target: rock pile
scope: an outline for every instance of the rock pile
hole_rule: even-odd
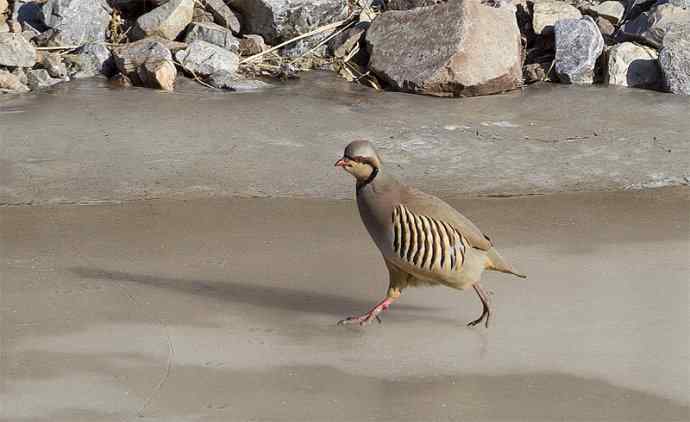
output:
[[[467,96],[491,94],[511,90],[539,80],[575,84],[603,83],[622,86],[663,90],[690,96],[690,0],[249,0],[0,0],[0,92],[21,92],[43,88],[72,79],[105,75],[121,86],[137,85],[173,91],[177,77],[184,75],[215,88],[236,90],[257,89],[268,85],[255,80],[255,76],[288,76],[308,68],[329,68],[349,79],[375,87],[438,96]]]
[[[566,83],[590,84],[599,82],[619,86],[666,90],[678,94],[687,94],[690,90],[690,70],[687,51],[690,40],[690,3],[686,0],[570,0],[520,0],[515,2],[526,51],[526,60],[523,69],[526,83],[544,80]]]

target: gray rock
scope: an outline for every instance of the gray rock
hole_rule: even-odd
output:
[[[168,2],[139,17],[132,31],[132,37],[135,39],[142,39],[146,37],[155,35],[170,40],[176,39],[192,20],[195,0],[169,0]]]
[[[0,65],[12,67],[32,67],[36,64],[37,58],[36,48],[24,38],[21,34],[11,33],[0,33]]]
[[[80,45],[87,42],[93,42],[104,41],[111,17],[112,10],[105,0],[48,0],[42,5],[41,14],[43,24],[53,30],[50,38],[53,43],[63,45]]]
[[[662,70],[666,87],[671,93],[682,95],[690,95],[690,25],[673,27],[666,35],[663,41],[663,47],[659,54],[659,60]]]
[[[514,89],[522,85],[522,51],[519,31],[513,7],[492,7],[476,1],[453,1],[430,7],[417,8],[405,11],[388,11],[381,14],[371,23],[365,38],[370,57],[369,68],[394,89],[411,92],[440,96],[462,96],[485,95]]]
[[[175,56],[176,59],[186,71],[199,76],[208,76],[218,72],[223,71],[232,74],[236,73],[239,66],[239,56],[232,52],[216,45],[200,40],[196,40],[190,44],[188,48],[177,52]]]
[[[533,9],[533,20],[532,25],[533,29],[536,34],[548,34],[553,32],[555,23],[560,20],[567,19],[579,19],[582,15],[578,9],[562,1],[551,0],[547,1],[534,2]]]
[[[88,43],[78,50],[79,54],[89,59],[93,64],[94,69],[99,73],[108,76],[112,75],[115,71],[116,67],[110,49],[103,43]]]
[[[63,80],[68,78],[68,73],[67,68],[62,58],[62,56],[56,53],[48,53],[43,56],[41,63],[42,65],[47,71],[51,77]]]
[[[15,75],[9,72],[0,69],[0,92],[13,93],[21,93],[28,92],[29,88]]]
[[[124,75],[131,79],[135,85],[168,90],[173,90],[176,76],[176,70],[172,58],[172,53],[163,43],[158,41],[154,38],[148,38],[113,49],[113,57],[118,70]]]
[[[605,83],[613,85],[642,88],[658,88],[662,79],[661,72],[658,61],[658,54],[656,50],[650,47],[638,45],[630,42],[626,42],[612,47],[607,51],[607,64],[605,78]]]
[[[234,12],[225,4],[224,0],[202,0],[205,4],[205,9],[212,14],[215,23],[231,30],[236,34],[239,34],[241,29],[240,21]]]
[[[244,32],[262,35],[269,44],[276,44],[283,41],[346,17],[348,12],[348,0],[229,0],[228,4],[243,15]]]
[[[209,84],[217,88],[240,92],[245,92],[261,90],[275,87],[275,86],[259,80],[251,80],[239,78],[237,75],[223,71],[219,71],[209,76],[208,81]]]
[[[690,9],[683,8],[672,4],[662,4],[653,8],[647,12],[641,14],[635,19],[624,24],[620,29],[620,36],[621,40],[630,40],[642,42],[658,49],[661,48],[662,41],[667,31],[674,25],[684,25],[690,22]]]
[[[690,0],[658,0],[656,4],[658,5],[665,4],[669,4],[680,7],[685,8],[690,8]]]
[[[189,29],[185,38],[185,41],[188,45],[197,40],[201,40],[216,45],[233,52],[238,53],[239,51],[239,41],[232,33],[232,31],[214,23],[192,23],[189,27]]]
[[[49,87],[64,81],[65,80],[60,79],[52,78],[49,74],[47,70],[43,69],[37,69],[35,70],[30,70],[27,75],[28,80],[28,84],[31,90],[35,90]]]
[[[254,34],[250,34],[239,40],[239,51],[242,56],[249,56],[261,53],[269,48],[265,43],[263,37],[259,35]]]
[[[0,22],[0,33],[5,33],[10,32],[10,26],[5,22]]]
[[[566,83],[588,84],[593,82],[596,63],[604,48],[604,40],[595,22],[588,15],[581,19],[568,19],[557,21],[554,27],[555,39],[555,71],[560,81]]]

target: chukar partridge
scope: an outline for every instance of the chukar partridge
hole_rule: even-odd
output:
[[[389,272],[389,287],[385,298],[364,315],[343,319],[339,324],[357,323],[363,325],[379,319],[378,315],[399,298],[404,288],[420,285],[444,285],[455,289],[464,290],[472,287],[479,297],[483,306],[482,316],[467,325],[472,326],[483,323],[488,327],[492,311],[488,294],[479,284],[483,270],[491,270],[507,273],[523,278],[527,277],[515,271],[508,262],[504,260],[493,245],[492,241],[469,220],[441,199],[400,183],[384,171],[381,160],[372,144],[367,141],[354,141],[347,146],[342,157],[335,163],[356,178],[356,197],[361,219],[383,257]]]

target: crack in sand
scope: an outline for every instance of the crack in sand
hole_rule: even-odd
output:
[[[136,413],[138,417],[144,417],[143,413],[152,402],[155,397],[160,391],[165,383],[169,378],[172,371],[174,354],[175,354],[173,343],[171,338],[169,326],[160,318],[154,315],[152,319],[155,319],[163,329],[165,333],[168,349],[166,365],[165,370],[157,384],[152,389],[149,395]],[[131,302],[137,306],[143,308],[140,302],[126,289],[122,283],[117,283],[118,286]]]

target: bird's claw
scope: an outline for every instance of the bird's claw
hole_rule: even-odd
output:
[[[376,319],[380,325],[382,321],[378,315],[372,312],[361,316],[355,316],[346,318],[337,322],[337,325],[341,325],[358,324],[361,326],[365,326],[370,324],[374,318]]]

